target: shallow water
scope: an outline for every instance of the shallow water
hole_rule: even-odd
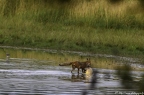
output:
[[[105,95],[103,94],[107,93],[107,95],[114,95],[116,92],[117,94],[116,90],[117,88],[117,91],[125,91],[121,86],[119,82],[119,80],[114,80],[115,76],[114,77],[113,71],[109,70],[99,70],[98,77],[98,82],[96,86],[98,87],[93,90],[89,90],[90,83],[85,83],[85,80],[82,74],[77,75],[77,73],[73,74],[70,73],[71,68],[69,67],[64,67],[45,65],[39,65],[31,60],[17,59],[11,60],[11,62],[7,63],[3,60],[1,58],[0,65],[0,95],[82,95],[83,90],[84,91],[87,91],[88,94],[86,95],[94,95],[98,94],[99,95]],[[110,77],[108,80],[105,80],[104,77],[105,72],[109,72],[107,71],[111,72]],[[32,62],[33,64],[30,63]]]
[[[55,56],[53,53],[49,54],[42,51],[30,51],[10,50],[5,49],[1,51],[0,58],[0,95],[83,95],[84,91],[86,91],[88,95],[122,95],[119,93],[132,92],[135,90],[129,90],[123,89],[121,85],[120,86],[120,81],[115,74],[114,70],[101,69],[97,69],[98,71],[97,81],[96,86],[93,90],[89,89],[91,83],[85,82],[85,79],[84,74],[79,73],[81,74],[78,75],[76,69],[73,75],[70,73],[71,69],[71,66],[63,67],[58,66],[58,61],[62,62],[63,61],[67,61],[75,59],[76,56],[77,58],[77,55],[73,55],[68,58],[70,59],[65,59],[65,56],[67,56],[67,54],[59,54],[59,56]],[[6,61],[5,54],[6,52],[10,52],[11,56],[9,61]],[[139,78],[142,72],[133,72],[133,76],[137,78]],[[105,78],[105,77],[107,73],[109,74],[109,78]]]

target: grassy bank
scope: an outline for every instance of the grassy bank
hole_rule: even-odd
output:
[[[143,19],[144,13],[139,5],[138,0],[126,0],[121,3],[116,5],[112,5],[104,0],[77,0],[74,2],[71,1],[63,2],[54,1],[56,2],[49,2],[52,0],[15,0],[16,3],[10,2],[14,0],[0,0],[1,3],[0,8],[1,8],[0,13],[1,13],[0,18],[1,23],[0,24],[0,45],[20,46],[29,47],[47,48],[56,49],[69,50],[86,51],[96,53],[105,53],[125,55],[134,55],[132,56],[144,55],[144,32],[144,17]],[[7,6],[11,4],[11,7]]]

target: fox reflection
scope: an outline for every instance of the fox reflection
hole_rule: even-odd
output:
[[[83,79],[81,80],[85,79],[85,75],[83,74],[75,74],[77,75],[73,74],[72,73],[71,78],[72,80],[77,79]]]

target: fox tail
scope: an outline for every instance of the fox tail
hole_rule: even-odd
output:
[[[58,65],[60,66],[67,66],[73,64],[71,62],[69,63],[62,63]]]

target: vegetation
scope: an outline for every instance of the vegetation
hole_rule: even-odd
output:
[[[113,0],[108,0],[114,3],[110,3],[105,0],[46,0],[0,0],[0,43],[1,45],[20,46],[29,47],[48,48],[55,49],[70,50],[85,51],[97,53],[106,53],[128,55],[132,55],[136,56],[144,54],[144,32],[144,17],[143,19],[144,14],[143,7],[140,7],[140,5],[143,5],[142,0],[118,0],[118,3],[113,2]]]

